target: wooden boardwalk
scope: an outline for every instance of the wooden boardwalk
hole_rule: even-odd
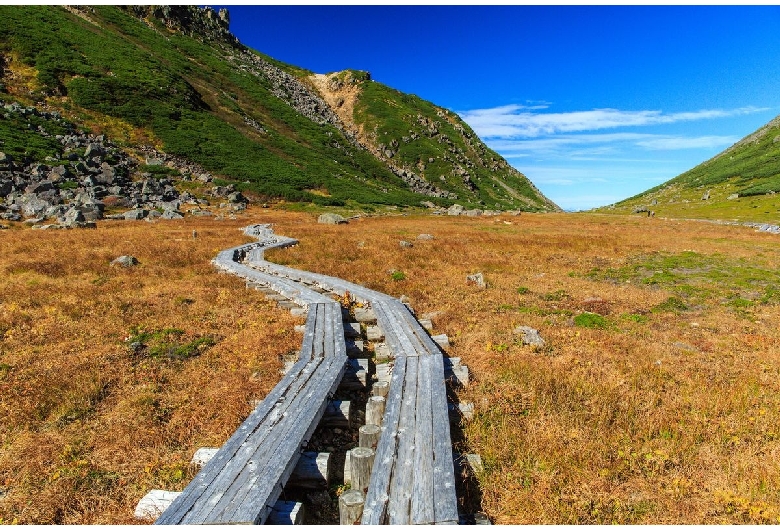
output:
[[[361,524],[437,524],[458,522],[455,482],[442,352],[404,304],[386,295],[340,279],[281,266],[265,261],[264,249],[294,245],[296,240],[275,235],[267,225],[253,225],[244,231],[259,241],[224,251],[213,260],[216,266],[273,290],[309,310],[300,357],[282,380],[159,518],[156,524],[265,523],[307,441],[316,427],[343,375],[347,359],[340,304],[318,291],[328,291],[343,297],[347,294],[373,310],[394,359],[391,381],[373,466],[365,496]]]

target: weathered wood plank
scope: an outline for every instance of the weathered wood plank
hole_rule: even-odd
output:
[[[410,524],[411,495],[416,477],[414,450],[416,427],[416,409],[418,362],[420,357],[414,356],[407,357],[405,382],[399,424],[398,442],[388,504],[388,524]]]
[[[377,315],[378,323],[385,333],[385,341],[394,356],[406,355],[404,347],[401,342],[392,325],[393,319],[392,314],[385,304],[384,302],[379,302],[374,305],[375,312]]]
[[[377,525],[384,523],[386,517],[390,486],[391,475],[390,471],[394,463],[397,446],[399,422],[401,407],[401,397],[403,392],[407,357],[398,357],[396,361],[391,380],[380,440],[377,446],[371,481],[367,493],[361,524]]]
[[[301,360],[291,369],[233,434],[217,453],[201,470],[188,485],[182,493],[158,519],[156,524],[178,524],[181,520],[192,508],[195,501],[204,494],[213,480],[236,455],[252,436],[263,422],[281,415],[280,409],[277,405],[294,382],[305,376],[303,369],[307,364],[306,360]]]
[[[457,500],[452,452],[452,445],[447,405],[446,388],[443,377],[443,358],[441,354],[431,356],[432,365],[431,370],[431,401],[433,436],[433,472],[434,494],[433,500],[436,523],[450,523],[457,524],[458,520]]]
[[[415,478],[411,495],[411,513],[410,518],[412,524],[430,524],[435,522],[434,503],[430,501],[434,498],[434,478],[433,474],[434,462],[433,444],[432,389],[433,369],[434,365],[432,355],[419,357],[416,403],[416,413],[414,447],[414,474]]]
[[[253,426],[253,431],[227,461],[220,468],[214,469],[215,473],[206,475],[210,480],[202,492],[198,497],[204,497],[206,501],[199,500],[196,506],[190,508],[181,518],[181,523],[202,523],[208,521],[213,511],[227,503],[232,502],[237,491],[241,489],[246,475],[251,475],[263,461],[255,461],[257,448],[268,440],[275,441],[285,424],[281,420],[285,418],[305,384],[311,384],[312,375],[316,373],[316,367],[321,361],[309,362],[301,371],[302,376],[288,386],[285,399],[278,404],[276,414],[270,416],[263,422]],[[219,452],[212,461],[220,457]]]
[[[328,395],[333,389],[343,370],[343,359],[340,363],[334,356],[322,363],[324,372],[303,391],[297,395],[288,409],[286,420],[278,425],[267,439],[264,446],[258,445],[253,457],[257,462],[250,460],[223,497],[225,501],[214,505],[213,509],[197,520],[191,522],[218,524],[241,523],[252,523],[259,524],[265,521],[268,509],[262,503],[270,504],[277,499],[296,464],[301,450],[301,441],[310,437],[323,413],[327,403],[322,397]],[[312,406],[317,402],[320,406]]]

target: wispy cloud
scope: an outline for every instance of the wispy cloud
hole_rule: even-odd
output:
[[[706,149],[727,147],[737,142],[740,138],[733,136],[711,136],[689,137],[670,136],[668,137],[660,137],[643,140],[636,142],[637,146],[646,148],[652,150],[667,150],[699,148],[704,148]]]
[[[678,135],[673,135],[638,133],[596,133],[594,134],[570,134],[528,139],[514,139],[510,138],[494,139],[489,142],[491,147],[503,155],[509,157],[518,157],[534,155],[545,155],[566,153],[569,158],[610,156],[620,152],[622,147],[630,147],[653,151],[691,149],[712,149],[728,147],[738,141],[738,137],[712,135],[687,137]]]
[[[727,133],[734,131],[718,123],[701,123],[719,120],[734,123],[744,116],[765,112],[772,109],[749,106],[730,109],[707,109],[679,112],[665,112],[661,110],[624,110],[608,108],[567,112],[554,112],[553,104],[546,101],[528,101],[518,104],[459,112],[461,116],[488,145],[507,159],[541,188],[544,193],[565,209],[579,209],[615,202],[672,178],[740,139]]]
[[[483,138],[532,138],[563,133],[579,132],[628,127],[668,124],[685,121],[691,121],[730,117],[761,112],[769,109],[749,106],[735,109],[714,109],[672,113],[665,113],[659,110],[650,110],[628,111],[610,108],[558,113],[550,113],[534,112],[548,108],[546,102],[542,105],[534,105],[530,106],[513,104],[486,109],[479,109],[459,112],[460,116]]]

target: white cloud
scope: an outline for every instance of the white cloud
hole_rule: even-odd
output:
[[[528,139],[515,139],[507,138],[487,140],[488,145],[507,158],[516,158],[530,156],[566,155],[569,159],[576,159],[614,156],[627,149],[639,148],[644,151],[653,151],[695,149],[721,149],[729,146],[738,141],[739,137],[710,135],[689,137],[673,135],[635,133],[613,133],[603,134],[587,134],[561,135]]]
[[[548,108],[544,105],[528,106],[514,104],[485,109],[477,109],[458,113],[482,138],[534,138],[553,134],[600,130],[613,128],[643,126],[738,116],[768,110],[764,108],[748,107],[726,110],[716,109],[674,113],[664,113],[659,110],[626,111],[615,109],[599,109],[559,113],[541,113],[532,111]]]
[[[732,136],[711,136],[689,137],[670,136],[647,139],[636,142],[637,146],[652,150],[668,150],[701,148],[710,149],[727,147],[737,142],[740,138]]]

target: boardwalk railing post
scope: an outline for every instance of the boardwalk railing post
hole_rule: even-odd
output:
[[[375,455],[375,450],[367,447],[358,447],[351,450],[351,483],[352,489],[360,492],[365,493],[368,488],[369,481]]]
[[[382,418],[384,414],[386,399],[381,396],[372,396],[367,400],[365,419],[367,425],[382,425]]]
[[[362,515],[365,498],[362,492],[354,490],[348,490],[342,494],[339,499],[340,525],[353,525],[358,523]]]
[[[375,450],[381,434],[381,427],[373,424],[367,424],[359,428],[359,447],[366,447]]]
[[[390,387],[389,381],[378,381],[373,384],[372,391],[372,395],[375,396],[386,397],[389,391],[389,385]]]

